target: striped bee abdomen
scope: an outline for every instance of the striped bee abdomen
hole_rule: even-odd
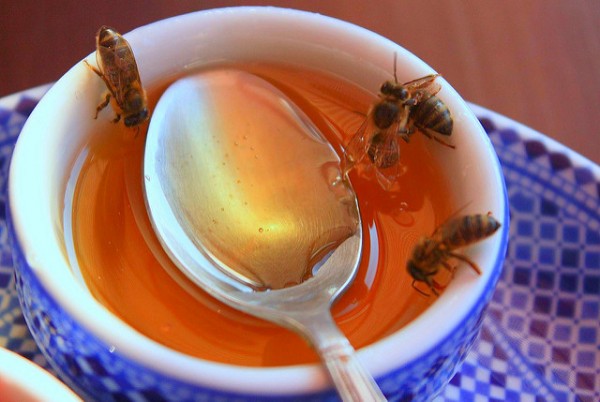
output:
[[[442,135],[448,136],[452,134],[453,126],[453,120],[451,116],[450,111],[446,105],[441,100],[441,99],[434,95],[419,103],[412,108],[411,113],[411,118],[417,128],[424,129],[428,129]]]

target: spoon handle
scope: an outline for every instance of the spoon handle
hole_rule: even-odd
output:
[[[387,401],[373,378],[362,365],[357,358],[354,349],[346,337],[339,329],[331,316],[329,310],[311,318],[310,322],[304,322],[305,335],[309,337],[315,349],[319,354],[328,371],[331,378],[343,402]]]
[[[345,346],[343,341],[335,345],[330,345],[326,350],[320,351],[323,360],[342,400],[346,402],[355,401],[387,401],[381,392],[371,375],[365,370],[356,357],[353,347],[346,341]]]

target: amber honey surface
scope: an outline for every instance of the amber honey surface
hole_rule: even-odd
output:
[[[92,294],[109,309],[141,333],[173,349],[208,360],[248,366],[273,366],[315,362],[319,359],[301,337],[287,330],[235,311],[213,299],[184,278],[162,250],[154,234],[145,209],[142,185],[142,167],[145,127],[138,132],[117,124],[109,126],[108,131],[97,134],[85,150],[85,160],[79,173],[72,201],[72,222],[73,246],[81,273]],[[429,234],[453,212],[452,200],[442,172],[428,150],[440,145],[416,134],[410,144],[402,144],[401,159],[404,173],[390,191],[384,191],[378,184],[371,168],[362,165],[350,172],[350,179],[358,197],[363,223],[364,243],[360,270],[354,283],[333,307],[334,318],[356,349],[374,342],[404,326],[435,301],[435,297],[423,297],[411,287],[412,279],[406,271],[405,264],[412,247],[421,234]],[[375,95],[332,75],[285,66],[256,64],[242,67],[268,80],[288,95],[314,122],[339,152],[361,123]],[[149,89],[152,108],[164,88]]]

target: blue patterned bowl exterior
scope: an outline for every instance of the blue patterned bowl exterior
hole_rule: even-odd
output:
[[[13,244],[12,252],[15,269],[15,284],[25,319],[35,341],[54,371],[70,386],[86,399],[105,401],[201,401],[208,400],[231,401],[256,400],[273,401],[331,401],[338,400],[337,394],[331,389],[301,394],[276,395],[261,393],[238,393],[200,384],[171,375],[163,370],[146,366],[125,352],[104,341],[72,315],[68,306],[64,306],[45,287],[34,267],[30,266],[26,258],[23,245],[11,219],[17,205],[9,205],[7,215],[9,234]],[[475,341],[482,324],[482,318],[500,276],[507,243],[509,220],[507,207],[505,215],[498,217],[504,224],[498,236],[497,254],[488,256],[491,273],[482,291],[472,300],[470,309],[459,322],[424,353],[404,363],[392,364],[392,368],[376,376],[376,380],[390,401],[426,401],[438,394],[453,376]],[[5,139],[11,147],[16,138],[12,137]]]
[[[35,341],[61,378],[81,395],[104,401],[142,400],[157,401],[178,401],[211,400],[234,401],[246,400],[285,401],[290,400],[331,401],[338,400],[337,395],[330,391],[321,394],[298,397],[243,395],[220,392],[216,390],[204,389],[171,378],[142,366],[112,350],[70,317],[43,288],[26,262],[19,245],[15,241],[13,249],[13,257],[16,270],[16,285],[25,318]],[[491,296],[500,271],[498,266],[496,276],[467,319],[459,326],[459,330],[450,335],[425,356],[376,379],[387,398],[392,401],[426,401],[439,392],[453,376],[473,344],[480,330],[485,307]]]
[[[267,397],[259,395],[245,395],[228,393],[196,386],[177,380],[138,364],[102,342],[73,319],[44,289],[27,263],[18,242],[13,242],[13,259],[15,267],[16,285],[24,316],[35,341],[54,369],[63,380],[84,398],[105,401],[191,401],[204,400],[237,401],[247,400],[258,401],[338,401],[337,395],[332,390],[318,394],[288,397],[282,396]],[[455,332],[424,356],[376,379],[389,401],[427,401],[440,392],[453,376],[473,344],[480,330],[485,307],[490,299],[500,272],[502,258],[498,258],[497,274],[471,313]],[[14,240],[14,235],[9,219],[9,230]]]
[[[471,105],[491,140],[502,164],[508,192],[511,220],[509,247],[502,275],[483,322],[483,329],[472,353],[446,389],[444,400],[456,402],[473,400],[595,402],[600,400],[600,167],[560,144],[525,126],[483,108]]]

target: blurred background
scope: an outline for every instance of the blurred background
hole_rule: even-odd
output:
[[[512,118],[557,140],[597,163],[600,159],[600,0],[509,0],[437,1],[379,0],[311,1],[307,0],[269,1],[186,0],[168,1],[148,1],[140,0],[118,1],[61,0],[49,1],[25,0],[0,0],[0,97],[56,80],[73,65],[95,49],[95,34],[100,25],[107,24],[123,33],[153,21],[196,10],[235,5],[270,5],[301,9],[336,17],[364,27],[391,39],[414,53],[440,73],[467,100]]]

